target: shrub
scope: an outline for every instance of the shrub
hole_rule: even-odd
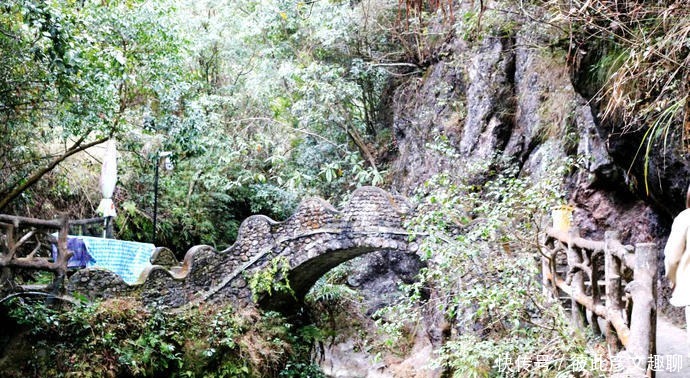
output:
[[[309,361],[311,346],[320,331],[310,326],[297,329],[277,313],[261,313],[250,308],[239,312],[231,306],[201,306],[174,313],[168,313],[155,309],[147,309],[132,299],[125,298],[75,306],[65,310],[56,309],[39,302],[32,303],[15,297],[4,305],[9,318],[21,327],[13,337],[25,338],[27,342],[23,347],[30,349],[29,354],[17,349],[4,351],[7,356],[0,365],[7,376],[94,376],[249,377],[291,377],[304,371],[314,377],[319,377],[319,369]]]
[[[585,337],[575,335],[569,327],[561,305],[550,300],[543,293],[539,277],[540,246],[539,237],[543,219],[552,206],[562,201],[562,182],[567,166],[548,168],[540,179],[520,176],[516,167],[509,163],[496,160],[470,165],[461,177],[440,174],[428,181],[419,191],[417,216],[409,222],[409,230],[425,235],[419,252],[429,266],[420,272],[419,282],[402,287],[408,294],[395,305],[378,311],[378,324],[391,338],[388,346],[396,351],[407,343],[408,334],[415,332],[415,325],[423,314],[441,314],[449,326],[447,338],[434,365],[445,369],[455,377],[518,376],[551,375],[573,368],[566,363],[590,348]],[[530,362],[545,359],[539,366]]]

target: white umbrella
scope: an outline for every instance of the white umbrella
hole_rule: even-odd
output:
[[[98,206],[97,211],[101,216],[106,217],[106,227],[111,217],[115,217],[117,215],[112,198],[117,180],[117,158],[116,143],[114,139],[111,139],[107,142],[106,151],[103,158],[100,180],[100,187],[103,198]]]

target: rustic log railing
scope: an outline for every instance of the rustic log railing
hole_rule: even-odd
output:
[[[554,297],[569,300],[572,320],[577,327],[590,326],[594,332],[604,335],[612,355],[620,351],[622,347],[630,358],[625,369],[639,376],[654,377],[654,372],[647,366],[648,358],[656,353],[656,303],[657,253],[655,243],[644,243],[633,246],[621,244],[615,231],[605,232],[605,241],[595,241],[581,238],[577,229],[571,228],[568,232],[551,229],[547,231],[546,246],[550,249],[543,255],[542,264],[544,289],[552,291]]]
[[[105,218],[97,218],[69,221],[65,218],[53,220],[47,220],[0,214],[0,294],[5,295],[12,292],[23,291],[34,291],[49,292],[55,295],[59,295],[63,288],[64,279],[67,273],[68,262],[73,253],[67,249],[67,236],[71,229],[77,229],[79,233],[93,233],[94,226],[104,225]],[[47,285],[35,285],[27,284],[17,277],[22,270],[32,270],[47,271],[53,273],[52,283]],[[57,257],[53,258],[50,245],[54,243],[57,247]],[[52,235],[57,231],[57,239]]]

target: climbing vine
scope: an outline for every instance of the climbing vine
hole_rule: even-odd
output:
[[[288,259],[282,256],[273,259],[267,267],[250,275],[248,282],[252,295],[253,300],[257,302],[260,297],[264,295],[270,296],[274,293],[284,293],[293,296],[295,295],[293,290],[290,286],[288,275],[290,271],[290,265]]]

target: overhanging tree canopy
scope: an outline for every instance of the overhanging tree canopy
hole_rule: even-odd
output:
[[[180,40],[172,36],[172,29],[165,24],[165,9],[158,2],[130,1],[118,5],[105,2],[21,0],[4,4],[0,16],[0,65],[4,68],[0,74],[0,125],[2,136],[0,143],[0,211],[65,159],[128,129],[132,121],[126,112],[143,104],[150,106],[159,102],[167,81],[177,82],[177,53]]]

